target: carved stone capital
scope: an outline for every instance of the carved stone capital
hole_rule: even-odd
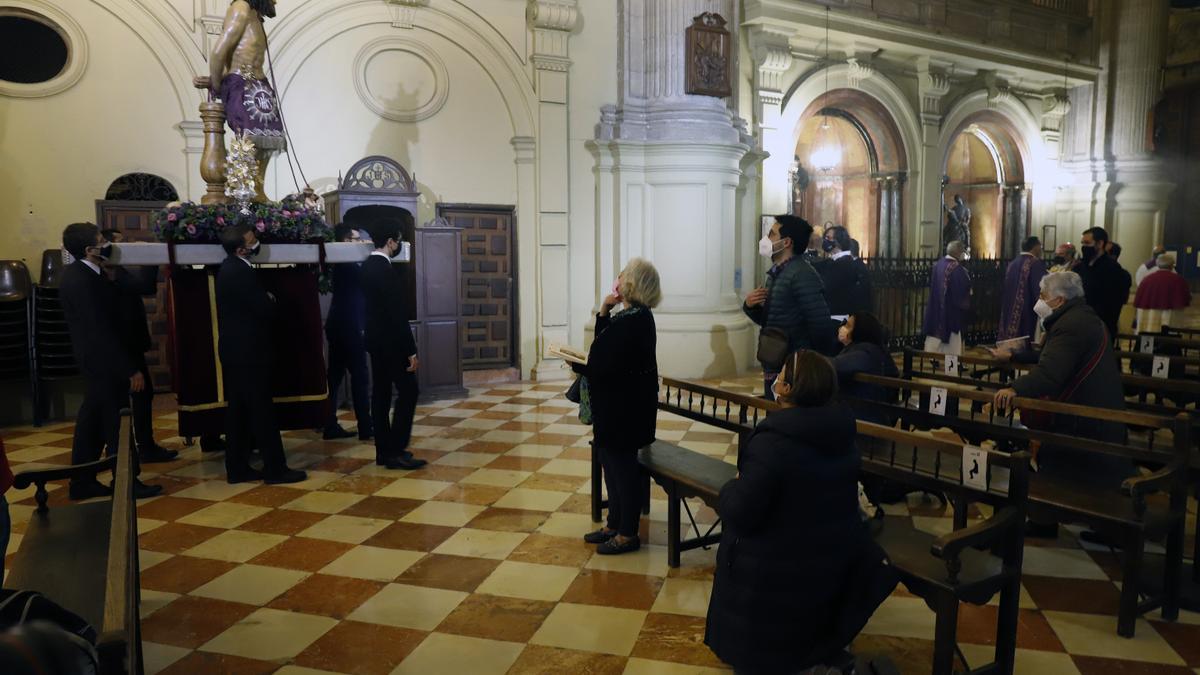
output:
[[[951,79],[939,69],[933,69],[930,59],[926,57],[919,60],[917,66],[919,95],[920,99],[922,121],[927,124],[936,124],[940,122],[941,108],[941,101],[948,93],[952,85]]]
[[[869,79],[875,75],[876,71],[872,65],[857,58],[847,58],[848,74],[848,79],[852,88],[860,88],[861,83]]]
[[[418,8],[428,5],[428,0],[385,0],[389,7],[392,13],[393,19],[392,25],[397,28],[408,29],[413,28]]]
[[[1043,105],[1043,117],[1060,120],[1070,112],[1071,106],[1069,98],[1064,94],[1056,93],[1043,97],[1042,101]]]
[[[988,106],[997,104],[1010,102],[1014,97],[1006,81],[999,77],[995,71],[980,71],[987,93]]]
[[[525,136],[517,136],[512,138],[510,142],[514,149],[515,155],[515,163],[519,165],[535,163],[536,157],[536,142],[533,137]]]
[[[578,24],[579,12],[575,0],[529,0],[526,13],[527,21],[530,27],[536,30],[549,30],[567,32],[573,31]]]
[[[760,96],[764,91],[780,93],[780,99],[783,86],[782,80],[784,75],[792,66],[793,58],[789,47],[785,44],[760,44],[755,47],[754,59],[758,70]]]

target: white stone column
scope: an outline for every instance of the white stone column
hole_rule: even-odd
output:
[[[945,169],[939,143],[943,118],[942,101],[950,91],[951,82],[944,70],[951,64],[931,61],[928,57],[922,57],[917,62],[922,142],[920,167],[925,178],[916,182],[917,188],[911,192],[919,202],[917,211],[922,217],[916,229],[910,226],[909,230],[914,236],[907,236],[902,254],[939,253],[941,246],[940,238],[944,216],[942,207],[941,178]]]
[[[782,104],[784,96],[784,77],[794,64],[786,34],[755,27],[753,40],[755,44],[755,106],[760,128],[760,149],[767,153],[762,166],[763,187],[762,194],[762,213],[771,214],[790,213],[792,205],[791,182],[783,177],[789,177],[794,156],[795,142],[791,129],[782,128]]]
[[[527,17],[533,36],[534,85],[538,98],[538,141],[536,156],[537,182],[537,206],[538,350],[538,359],[532,375],[537,380],[566,379],[569,373],[560,360],[550,358],[546,350],[550,344],[566,344],[569,340],[569,212],[570,208],[568,98],[570,60],[568,47],[570,34],[578,22],[579,15],[575,0],[529,0]]]
[[[603,108],[592,149],[597,159],[597,244],[599,287],[604,289],[627,260],[638,255],[652,261],[660,271],[664,298],[656,313],[659,371],[667,375],[689,377],[731,374],[746,369],[757,332],[741,311],[741,299],[734,289],[735,268],[739,267],[739,188],[744,188],[743,161],[750,149],[750,139],[724,99],[685,94],[685,31],[702,12],[720,13],[732,34],[737,31],[733,0],[620,0],[620,98],[616,106]],[[752,287],[757,280],[743,279],[743,288]],[[741,224],[757,231],[757,222]]]
[[[1111,152],[1114,159],[1116,189],[1109,203],[1112,209],[1110,237],[1123,246],[1122,262],[1129,270],[1147,258],[1154,244],[1161,242],[1168,197],[1173,186],[1162,173],[1162,167],[1148,149],[1148,126],[1151,112],[1161,93],[1161,78],[1166,49],[1168,10],[1168,0],[1146,0],[1135,3],[1119,3],[1118,9],[1113,87]]]

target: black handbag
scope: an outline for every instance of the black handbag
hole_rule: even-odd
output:
[[[581,390],[582,376],[576,378],[564,395],[567,400],[578,405],[581,401]]]
[[[789,350],[789,341],[787,332],[783,328],[769,327],[760,331],[756,357],[766,370],[779,370],[787,358]]]

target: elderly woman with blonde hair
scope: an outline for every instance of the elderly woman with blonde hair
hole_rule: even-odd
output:
[[[658,387],[655,322],[651,309],[660,303],[661,292],[658,272],[648,260],[636,258],[630,260],[619,276],[613,292],[604,298],[596,318],[595,336],[589,350],[587,364],[571,366],[587,379],[592,414],[594,451],[600,453],[609,504],[606,526],[584,536],[585,541],[597,545],[597,553],[607,555],[631,552],[640,548],[639,527],[643,491],[640,467],[637,458],[638,450],[654,441]],[[617,304],[624,305],[620,311],[612,311]]]

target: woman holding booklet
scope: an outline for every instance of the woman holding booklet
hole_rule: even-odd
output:
[[[588,543],[597,544],[597,553],[605,555],[626,553],[640,549],[639,528],[642,492],[637,454],[639,449],[653,442],[657,415],[658,378],[656,358],[656,329],[651,309],[661,301],[659,274],[649,261],[637,257],[629,262],[619,276],[612,293],[605,297],[596,318],[595,335],[585,364],[572,362],[573,370],[587,379],[594,431],[593,440],[595,451],[599,451],[609,500],[607,525],[583,537]],[[624,305],[620,311],[612,311],[617,304]]]

